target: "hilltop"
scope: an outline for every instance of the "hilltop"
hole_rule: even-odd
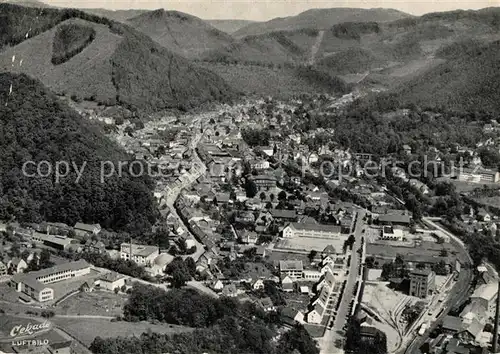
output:
[[[145,34],[164,47],[188,58],[197,58],[202,52],[227,45],[233,42],[233,38],[228,34],[213,27],[198,17],[175,11],[167,11],[161,9],[144,13],[127,21],[128,24]]]
[[[225,20],[205,20],[206,22],[215,28],[221,31],[231,34],[244,27],[251,24],[256,22],[257,21],[243,20],[234,20],[229,19]]]
[[[62,222],[72,225],[76,222],[99,223],[105,228],[135,232],[143,232],[153,225],[158,214],[152,192],[153,183],[145,177],[131,178],[126,170],[121,178],[116,175],[100,182],[100,161],[124,161],[129,159],[125,152],[105,137],[93,123],[84,119],[64,104],[39,82],[26,76],[3,73],[0,77],[0,152],[2,156],[0,163],[0,188],[3,192],[0,201],[0,219],[37,222],[42,220]],[[57,184],[53,175],[45,178],[25,176],[22,171],[23,164],[28,161],[36,163],[45,160],[54,165],[57,160],[75,164],[83,172],[77,184],[75,169],[71,168],[70,174]],[[26,172],[30,174],[36,172],[36,168],[28,164]]]
[[[202,58],[204,61],[230,63],[271,63],[276,64],[288,62],[301,62],[305,61],[309,54],[310,50],[318,35],[318,31],[313,29],[301,29],[303,30],[274,32],[266,34],[246,37],[224,47],[209,51],[203,54]]]
[[[35,0],[8,0],[4,1],[0,0],[0,4],[3,3],[20,5],[21,6],[39,8],[47,8],[51,7],[51,6],[41,1]]]
[[[116,21],[125,23],[127,20],[145,13],[149,12],[150,10],[135,9],[125,10],[113,10],[98,8],[94,9],[81,9],[81,11],[94,15],[107,18]]]
[[[145,35],[128,26],[76,10],[63,10],[47,9],[41,13],[36,9],[26,8],[13,5],[1,4],[0,9],[4,19],[0,23],[0,47],[7,46],[0,54],[0,71],[8,71],[27,74],[38,79],[57,93],[78,100],[82,99],[93,100],[108,105],[119,104],[139,113],[146,113],[171,108],[185,110],[215,100],[226,100],[234,97],[234,93],[223,79],[208,70],[199,67],[180,56],[164,48]],[[57,65],[52,64],[54,42],[61,27],[67,25],[91,29],[93,38],[80,43],[66,44],[67,48],[77,48],[81,52],[73,53],[63,64]]]
[[[383,8],[371,9],[337,8],[330,8],[326,9],[313,9],[306,11],[294,16],[273,19],[269,21],[250,24],[234,32],[232,35],[239,38],[251,35],[257,35],[271,32],[287,30],[287,31],[305,28],[326,29],[336,24],[346,22],[386,22],[411,17],[410,15],[400,11],[392,9],[381,9]]]

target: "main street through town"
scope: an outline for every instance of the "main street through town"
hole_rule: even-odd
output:
[[[164,191],[167,206],[174,217],[182,223],[185,230],[189,235],[189,239],[195,243],[196,251],[194,254],[188,255],[196,261],[202,256],[205,251],[204,245],[199,242],[190,231],[189,227],[184,222],[182,218],[178,214],[174,206],[175,202],[183,189],[187,188],[191,185],[206,172],[207,167],[206,167],[198,154],[196,149],[203,136],[202,132],[198,132],[189,144],[193,152],[192,157],[193,166],[192,171],[184,175],[180,183]],[[201,121],[197,120],[194,128],[200,131],[201,127]]]
[[[343,329],[347,323],[352,311],[350,305],[353,300],[356,300],[353,294],[356,290],[356,284],[358,280],[361,281],[361,276],[359,271],[362,255],[357,252],[362,247],[362,242],[364,223],[364,218],[366,213],[363,209],[358,209],[354,231],[355,242],[352,248],[349,272],[346,279],[346,285],[341,299],[341,303],[334,321],[334,325],[331,329],[327,327],[324,335],[319,342],[321,354],[343,353],[343,349],[336,347],[336,342],[342,342],[345,337],[345,332]]]

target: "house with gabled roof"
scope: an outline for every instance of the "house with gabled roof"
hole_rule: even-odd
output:
[[[222,296],[231,297],[236,297],[238,293],[235,284],[231,283],[232,284],[225,285],[222,290]]]

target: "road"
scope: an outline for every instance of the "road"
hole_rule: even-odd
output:
[[[444,303],[444,311],[432,323],[429,330],[422,336],[417,336],[406,349],[400,351],[400,353],[409,354],[415,354],[420,353],[419,348],[422,346],[429,335],[438,325],[447,314],[455,307],[457,307],[464,303],[470,296],[470,286],[473,279],[473,273],[470,267],[472,264],[472,260],[463,242],[457,237],[439,225],[434,222],[440,220],[435,218],[424,218],[423,221],[430,226],[435,228],[443,232],[450,237],[450,243],[454,246],[457,251],[457,258],[461,261],[462,267],[457,282],[453,287],[448,298]]]
[[[193,164],[193,168],[192,172],[186,173],[184,176],[183,182],[168,190],[164,191],[167,205],[172,215],[184,225],[184,229],[189,235],[189,239],[195,243],[196,248],[196,252],[188,256],[196,261],[206,252],[203,244],[197,241],[197,239],[190,233],[188,226],[184,224],[183,219],[178,214],[174,206],[174,204],[182,190],[193,184],[200,177],[206,172],[207,168],[196,151],[196,149],[203,136],[203,133],[197,133],[191,142],[190,147],[193,152],[192,160]],[[201,121],[194,128],[199,130],[201,126]]]
[[[358,210],[354,234],[355,238],[355,242],[351,252],[351,258],[348,277],[347,276],[345,289],[341,301],[336,317],[334,321],[334,325],[332,329],[327,328],[324,335],[319,341],[320,351],[321,354],[343,353],[343,349],[335,347],[335,340],[344,340],[344,336],[340,334],[347,322],[350,314],[349,306],[354,297],[353,293],[355,290],[356,282],[361,279],[359,272],[359,268],[361,265],[361,255],[356,252],[361,246],[362,232],[364,225],[365,210]]]

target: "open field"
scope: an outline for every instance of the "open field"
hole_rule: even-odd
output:
[[[344,242],[342,238],[340,240],[328,239],[313,238],[301,237],[290,239],[281,239],[276,243],[275,248],[280,249],[288,249],[298,251],[302,251],[308,253],[312,250],[320,252],[324,250],[327,246],[332,245],[337,252],[341,252],[343,248]],[[347,239],[347,234],[345,238]]]
[[[127,299],[127,295],[119,293],[120,294],[114,294],[114,292],[100,291],[94,291],[90,293],[81,292],[75,295],[71,296],[59,303],[55,312],[58,314],[67,315],[92,315],[115,316],[121,315],[123,307]]]
[[[82,276],[72,279],[70,279],[50,284],[54,291],[54,300],[46,303],[51,304],[68,294],[79,289],[87,280],[93,283],[94,279],[100,274],[93,270],[87,275]]]
[[[367,248],[367,254],[373,256],[388,257],[395,257],[398,255],[409,255],[416,256],[414,255],[427,256],[439,256],[442,249],[446,249],[449,253],[456,252],[453,246],[449,244],[439,244],[435,242],[422,241],[418,246],[412,246],[408,247],[402,246],[389,246],[385,244],[373,243],[367,243],[366,250]]]
[[[157,325],[144,322],[123,322],[125,321],[112,322],[106,319],[69,318],[61,318],[56,317],[51,320],[74,337],[78,339],[88,346],[91,344],[95,337],[99,336],[102,338],[106,338],[122,336],[123,337],[138,336],[149,330],[156,333],[167,334],[171,334],[185,332],[194,330],[193,328],[166,324],[159,324]]]

